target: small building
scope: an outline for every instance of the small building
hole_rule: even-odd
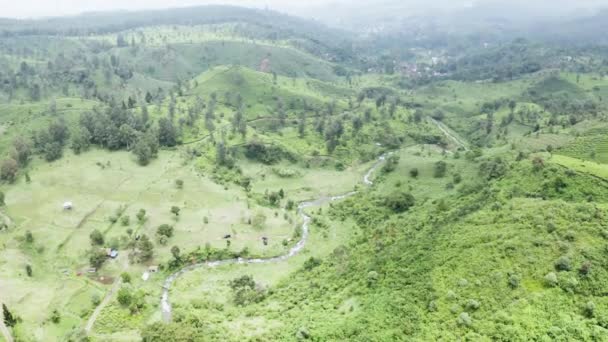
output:
[[[111,258],[114,259],[118,257],[118,252],[117,250],[108,248],[107,250],[106,248],[106,255]]]
[[[72,210],[73,208],[73,203],[70,201],[68,201],[63,204],[63,209],[66,210]]]
[[[159,270],[159,266],[155,265],[153,266],[149,266],[148,271],[148,272],[153,273],[157,273]]]
[[[96,268],[92,267],[94,268],[90,268],[86,271],[89,273],[95,273],[97,272],[97,268]]]

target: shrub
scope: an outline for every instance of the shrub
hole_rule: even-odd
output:
[[[509,276],[508,283],[511,288],[514,289],[518,288],[520,284],[520,277],[517,275],[514,274]]]
[[[367,275],[367,283],[368,287],[370,287],[372,286],[378,281],[379,275],[376,271],[369,271]]]
[[[140,223],[144,221],[146,217],[146,210],[144,209],[140,209],[136,215],[137,219]]]
[[[410,170],[409,173],[412,178],[417,178],[419,175],[419,170],[416,168],[414,168]]]
[[[255,229],[258,230],[263,230],[265,227],[266,222],[267,218],[262,212],[257,212],[259,213],[256,213],[252,220],[252,224]]]
[[[101,299],[99,295],[95,294],[91,296],[91,303],[94,305],[92,306],[97,306],[101,303]]]
[[[555,265],[556,270],[561,271],[567,271],[571,270],[571,262],[569,258],[565,256],[563,256],[556,260]]]
[[[121,219],[121,224],[124,226],[128,226],[130,223],[130,217],[128,216],[123,216]]]
[[[467,312],[464,312],[460,314],[457,321],[458,324],[464,326],[469,326],[472,324],[472,320],[470,316]]]
[[[54,309],[51,315],[50,319],[54,324],[58,324],[61,320],[61,316],[57,309]]]
[[[434,177],[436,178],[440,178],[444,177],[447,171],[448,166],[446,162],[442,161],[438,161],[440,162],[435,163],[434,168]]]
[[[128,306],[131,304],[133,297],[131,292],[128,288],[124,287],[120,287],[122,288],[118,291],[117,298],[118,302],[123,306]]]
[[[595,310],[595,304],[591,301],[590,301],[586,303],[583,310],[584,314],[586,317],[591,318],[594,316]]]
[[[129,273],[123,272],[121,275],[122,282],[125,283],[130,283],[131,281],[131,277]]]
[[[319,259],[314,257],[310,257],[309,259],[305,261],[304,265],[304,269],[307,271],[309,271],[321,265],[322,261]]]
[[[472,311],[479,309],[480,305],[480,304],[477,300],[471,299],[469,299],[466,303],[465,307],[469,310],[473,310]]]
[[[162,224],[164,225],[160,225],[157,229],[157,234],[161,236],[165,236],[165,237],[169,238],[173,236],[173,232],[174,230],[173,226],[171,226],[167,224]]]
[[[177,189],[183,189],[184,185],[184,181],[180,179],[176,179],[178,180],[175,180],[175,185]]]
[[[544,276],[544,278],[545,284],[550,287],[556,287],[558,284],[558,278],[556,274],[557,273],[551,272]]]
[[[103,245],[104,241],[104,238],[102,234],[99,230],[96,229],[92,231],[90,235],[91,244],[94,245]]]

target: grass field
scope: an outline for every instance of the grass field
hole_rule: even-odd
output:
[[[163,263],[170,258],[170,246],[177,245],[186,252],[208,243],[222,249],[226,244],[223,235],[233,234],[231,249],[239,250],[247,246],[252,253],[260,255],[277,255],[286,250],[281,241],[292,236],[296,221],[294,212],[276,215],[274,210],[261,207],[248,200],[240,188],[224,188],[199,175],[181,161],[178,154],[163,152],[149,168],[138,167],[128,152],[116,152],[92,151],[81,156],[69,155],[52,164],[35,163],[30,172],[31,184],[19,179],[16,185],[6,188],[6,214],[11,220],[9,232],[0,232],[2,276],[6,281],[0,282],[0,292],[8,295],[4,298],[26,319],[25,326],[30,326],[38,339],[57,340],[61,330],[54,325],[44,326],[50,313],[39,307],[65,307],[66,325],[70,317],[70,325],[78,325],[91,307],[89,292],[103,294],[107,280],[117,277],[120,273],[128,251],[121,248],[121,258],[110,262],[96,275],[75,275],[88,268],[89,233],[96,228],[105,234],[106,241],[121,240],[130,228],[137,234],[146,234],[155,239],[156,226],[166,223],[175,226],[175,233],[166,247],[156,244],[155,263]],[[119,222],[112,224],[108,219],[120,207],[126,208],[123,215],[131,218],[127,226]],[[255,214],[263,214],[267,219],[262,230],[253,229],[247,222]],[[142,225],[136,221],[135,213],[142,208],[146,210],[148,219]],[[31,245],[22,241],[26,231],[31,231],[35,240]],[[34,276],[29,279],[25,274],[25,264],[32,264]],[[74,204],[73,211],[62,211],[62,204],[71,200]],[[174,217],[170,210],[171,206],[181,207],[179,218]],[[184,189],[176,189],[175,179],[183,179]],[[262,235],[269,237],[269,245],[264,247],[260,240]],[[135,274],[143,267],[134,266]]]

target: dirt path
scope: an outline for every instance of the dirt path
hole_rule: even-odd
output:
[[[3,314],[0,310],[0,331],[6,342],[12,342],[14,341],[12,337],[11,333],[7,326],[5,325],[4,320]],[[1,307],[1,302],[0,305]]]
[[[161,299],[161,312],[163,321],[170,322],[172,318],[172,307],[169,298],[169,292],[174,281],[186,273],[193,270],[204,267],[213,267],[230,264],[263,264],[284,261],[298,254],[304,247],[308,238],[309,232],[309,225],[311,221],[311,217],[305,213],[305,209],[321,205],[330,202],[344,199],[354,195],[358,192],[350,192],[345,194],[328,197],[324,197],[311,201],[303,202],[298,205],[298,214],[303,218],[302,231],[302,238],[285,254],[277,257],[258,259],[245,259],[241,258],[199,263],[185,267],[166,278],[163,287]],[[372,175],[384,161],[390,152],[379,157],[372,167],[366,173],[363,178],[363,183],[368,186],[373,185],[373,181],[370,179]]]
[[[93,313],[89,318],[85,327],[85,331],[87,335],[89,335],[97,319],[103,310],[111,301],[120,288],[122,284],[122,277],[118,276],[114,282],[110,290],[103,299],[100,303],[95,309]],[[128,259],[126,256],[122,256],[123,260],[123,271],[126,271],[128,267]]]
[[[469,150],[465,142],[461,139],[455,135],[451,133],[448,127],[444,124],[443,123],[436,120],[434,118],[428,117],[429,120],[438,127],[439,130],[457,145],[462,148],[463,148],[465,152]]]

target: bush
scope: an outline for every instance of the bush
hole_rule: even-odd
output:
[[[175,180],[175,185],[177,189],[183,189],[184,185],[184,181],[180,179],[176,179],[178,180]]]

